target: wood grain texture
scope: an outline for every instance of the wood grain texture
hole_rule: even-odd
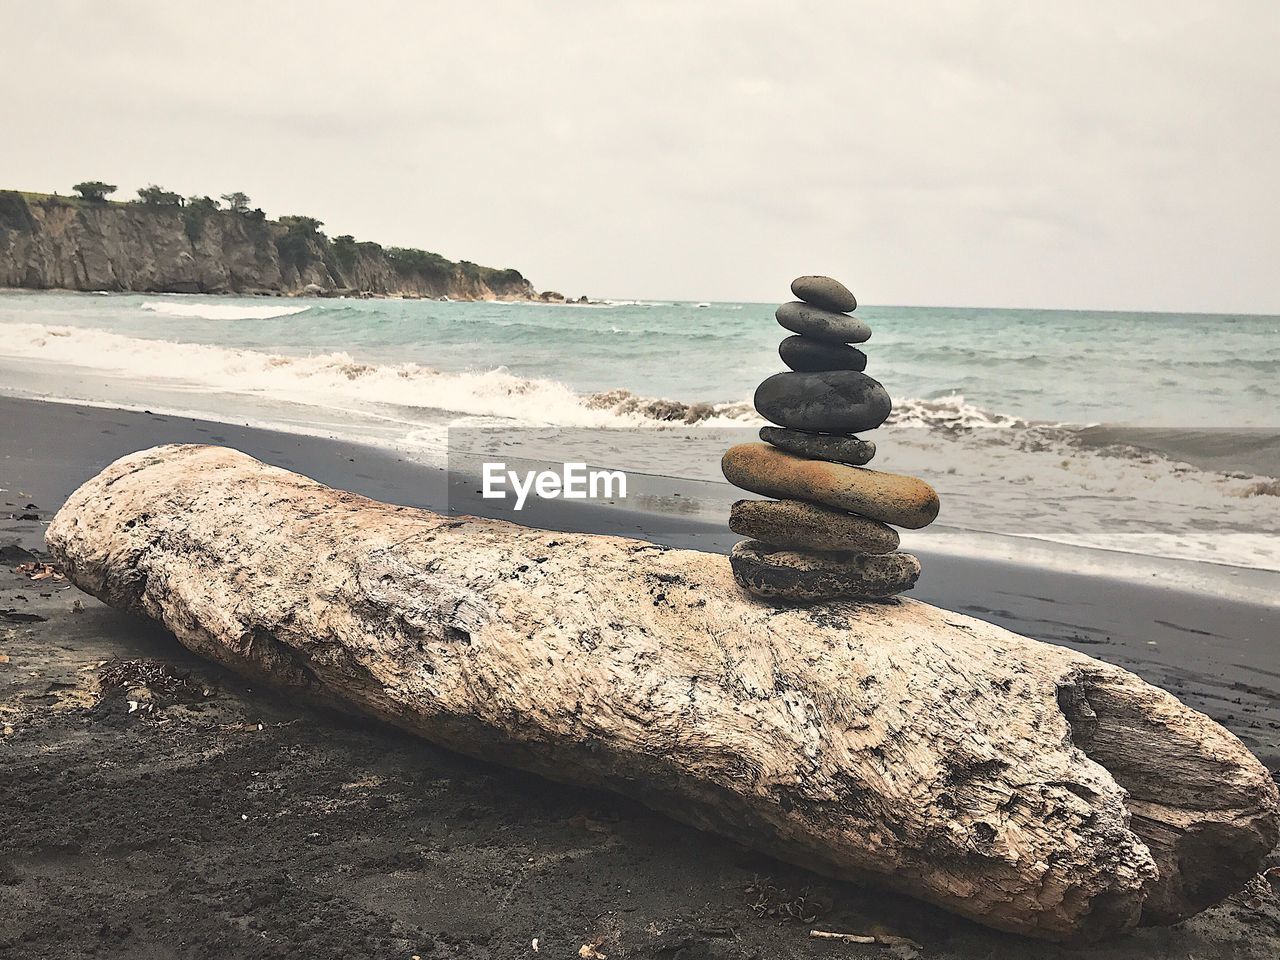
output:
[[[120,459],[74,493],[48,528],[48,542],[74,583],[105,601],[159,620],[188,648],[245,674],[397,724],[448,747],[565,781],[621,791],[679,819],[821,872],[893,887],[1000,929],[1053,939],[1097,939],[1146,922],[1171,923],[1241,888],[1277,840],[1277,795],[1268,773],[1228,731],[1122,669],[912,600],[778,608],[751,598],[736,587],[724,557],[613,537],[544,532],[499,521],[441,516],[337,491],[222,447],[162,446]]]

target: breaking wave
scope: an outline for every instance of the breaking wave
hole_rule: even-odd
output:
[[[167,301],[145,301],[140,304],[141,309],[166,316],[188,319],[231,320],[273,319],[302,313],[311,308],[304,305],[277,305],[257,307],[223,304],[211,304],[206,302],[186,303]]]
[[[889,420],[890,424],[907,428],[917,428],[956,433],[990,429],[1009,430],[1025,429],[1031,426],[1030,422],[1017,416],[989,411],[969,402],[961,394],[950,394],[936,399],[908,398],[895,402]]]
[[[619,418],[635,418],[670,423],[732,425],[743,425],[760,419],[749,402],[712,403],[708,402],[688,402],[659,398],[644,398],[622,388],[586,396],[582,402],[589,409],[604,410]]]
[[[1231,475],[1235,480],[1258,476],[1265,480],[1241,489],[1235,496],[1280,496],[1280,482],[1270,478],[1280,477],[1280,429],[1256,428],[1161,428],[1105,424],[1076,424],[1033,420],[989,410],[969,402],[959,393],[931,399],[909,398],[896,402],[886,426],[927,430],[935,434],[999,444],[1027,452],[1088,452],[1104,458],[1126,459],[1145,464],[1160,460]]]
[[[587,395],[579,394],[566,384],[550,379],[521,377],[502,367],[479,371],[443,371],[417,363],[374,363],[358,360],[343,351],[300,356],[204,344],[135,338],[96,329],[38,324],[12,324],[0,354],[109,371],[143,381],[187,383],[214,391],[260,395],[333,409],[344,403],[436,411],[447,414],[504,418],[527,423],[582,427],[629,427],[663,424],[727,423],[755,417],[748,403],[711,404],[639,397],[622,389]]]
[[[752,427],[764,423],[747,400],[692,401],[646,396],[623,388],[584,394],[555,379],[522,377],[502,366],[484,370],[445,371],[414,362],[380,363],[360,360],[343,351],[294,356],[244,348],[131,337],[92,328],[22,323],[9,325],[0,354],[119,373],[141,382],[180,384],[208,391],[266,397],[338,411],[357,406],[414,422],[424,410],[434,412],[437,420],[482,416],[522,424],[573,427]],[[1280,430],[1161,429],[1035,421],[978,406],[957,393],[933,398],[905,398],[897,401],[885,428],[910,432],[923,431],[934,439],[1028,453],[1088,454],[1146,464],[1156,460],[1188,464],[1245,481],[1234,496],[1271,498],[1280,495]],[[203,311],[248,309],[191,304]],[[272,306],[260,309],[300,311],[308,308]]]
[[[747,400],[691,401],[651,396],[627,389],[584,392],[556,379],[521,376],[506,368],[443,371],[423,363],[367,360],[341,351],[289,354],[243,347],[140,338],[93,328],[35,323],[5,323],[0,358],[18,358],[39,395],[154,409],[214,419],[254,420],[263,427],[343,436],[437,459],[453,427],[495,427],[515,437],[577,431],[516,430],[525,427],[635,428],[625,443],[604,443],[589,430],[589,450],[604,457],[635,455],[627,469],[723,485],[718,462],[726,445],[745,439],[763,422]],[[946,527],[1106,550],[1280,570],[1280,542],[1276,506],[1280,489],[1280,429],[1143,428],[1108,424],[1085,425],[1039,421],[983,407],[955,394],[899,399],[885,428],[874,435],[879,449],[875,467],[928,478],[944,497]]]
[[[521,377],[501,365],[488,370],[445,371],[423,364],[361,361],[342,351],[297,356],[245,348],[128,337],[98,329],[40,324],[11,324],[0,353],[67,365],[114,371],[142,381],[177,381],[218,392],[251,394],[336,409],[344,403],[377,404],[402,410],[421,410],[561,426],[641,426],[650,425],[753,426],[763,422],[748,401],[694,402],[639,394],[622,388],[584,394],[557,380]],[[1140,461],[1157,456],[1217,471],[1239,471],[1242,476],[1280,477],[1280,431],[1134,428],[1039,421],[981,407],[957,393],[942,397],[898,399],[886,426],[1030,452],[1082,451]],[[241,307],[147,300],[142,306],[158,312],[187,311],[249,318],[308,310],[302,306]],[[1241,495],[1275,497],[1275,487],[1264,484]]]

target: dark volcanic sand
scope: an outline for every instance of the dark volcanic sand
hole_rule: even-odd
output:
[[[808,929],[895,933],[919,941],[929,957],[1274,957],[1280,954],[1280,907],[1265,884],[1175,928],[1145,930],[1117,943],[1083,952],[1002,936],[903,898],[825,880],[673,823],[619,797],[574,789],[457,756],[388,728],[283,700],[191,656],[161,629],[117,613],[59,582],[28,580],[11,569],[24,558],[12,544],[40,550],[44,523],[74,486],[123,453],[168,440],[222,442],[328,483],[387,500],[438,507],[444,503],[445,476],[359,446],[167,417],[0,399],[0,517],[37,517],[0,522],[0,957],[308,957],[576,957],[585,943],[612,957],[777,957],[898,955],[911,950],[809,941]],[[1280,616],[1275,609],[1006,565],[926,556],[918,597],[1128,666],[1227,725],[1275,770],[1280,756]],[[596,508],[544,503],[526,510],[522,520],[551,527],[644,535],[672,544],[724,551],[738,538],[719,528]],[[104,664],[143,657],[161,662],[173,679],[150,680],[149,693],[98,682]],[[492,503],[472,498],[466,512],[492,512]],[[462,505],[469,482],[457,483],[451,501]]]

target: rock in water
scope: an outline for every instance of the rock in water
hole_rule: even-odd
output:
[[[800,430],[840,434],[849,434],[878,427],[890,414],[892,403],[888,394],[880,383],[860,372],[846,370],[809,373],[790,372],[775,374],[761,383],[755,393],[754,404],[757,411],[767,419],[782,426]]]
[[[780,305],[775,314],[778,324],[796,333],[835,343],[862,343],[871,337],[871,328],[861,320],[846,314],[826,310],[806,303],[793,301]]]
[[[746,443],[731,447],[722,457],[722,472],[731,484],[768,497],[814,502],[908,529],[918,529],[931,523],[939,512],[937,493],[924,481],[912,477],[794,456],[765,443]]]
[[[837,344],[796,334],[781,341],[778,352],[784,363],[795,372],[814,372],[836,370],[864,370],[867,363],[867,355],[861,351],[845,344]]]
[[[809,433],[773,426],[764,426],[759,431],[760,439],[788,452],[802,457],[860,466],[873,460],[876,449],[875,443],[856,437]]]
[[[846,312],[855,310],[857,306],[856,298],[844,284],[830,277],[812,275],[796,278],[791,285],[791,291],[798,299],[827,310],[838,312]]]
[[[886,524],[819,505],[792,500],[740,500],[733,505],[728,526],[733,532],[784,548],[821,551],[831,553],[887,554],[897,549],[900,541],[898,533]]]
[[[735,545],[730,554],[731,567],[738,583],[756,596],[797,601],[813,601],[835,599],[872,599],[889,597],[911,589],[919,578],[920,566],[917,558],[907,553],[819,555],[790,551],[755,540],[744,540]]]

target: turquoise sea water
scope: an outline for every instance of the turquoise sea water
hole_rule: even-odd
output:
[[[414,363],[442,371],[486,371],[503,366],[517,377],[560,382],[581,394],[624,388],[644,397],[724,403],[747,401],[756,382],[781,368],[774,351],[783,332],[772,320],[773,304],[624,303],[594,307],[386,300],[289,300],[11,293],[0,297],[0,322],[51,324],[106,331],[138,340],[189,343],[296,356],[346,354],[356,361],[386,366]],[[886,384],[895,398],[937,399],[957,394],[991,413],[1077,423],[1101,422],[1184,427],[1280,426],[1280,317],[863,306],[858,311],[874,328],[868,372]]]
[[[629,468],[717,484],[716,455],[725,443],[715,431],[742,434],[760,424],[749,404],[756,383],[782,368],[775,347],[786,333],[772,319],[773,305],[630,302],[585,306],[382,300],[323,300],[0,292],[0,388],[10,393],[163,410],[359,439],[439,460],[447,426],[631,428],[650,440]],[[895,402],[894,416],[875,436],[881,450],[873,466],[924,475],[943,493],[944,511],[933,535],[970,531],[1145,555],[1280,570],[1280,387],[1280,317],[862,306],[858,312],[873,328],[867,373],[884,383]]]

